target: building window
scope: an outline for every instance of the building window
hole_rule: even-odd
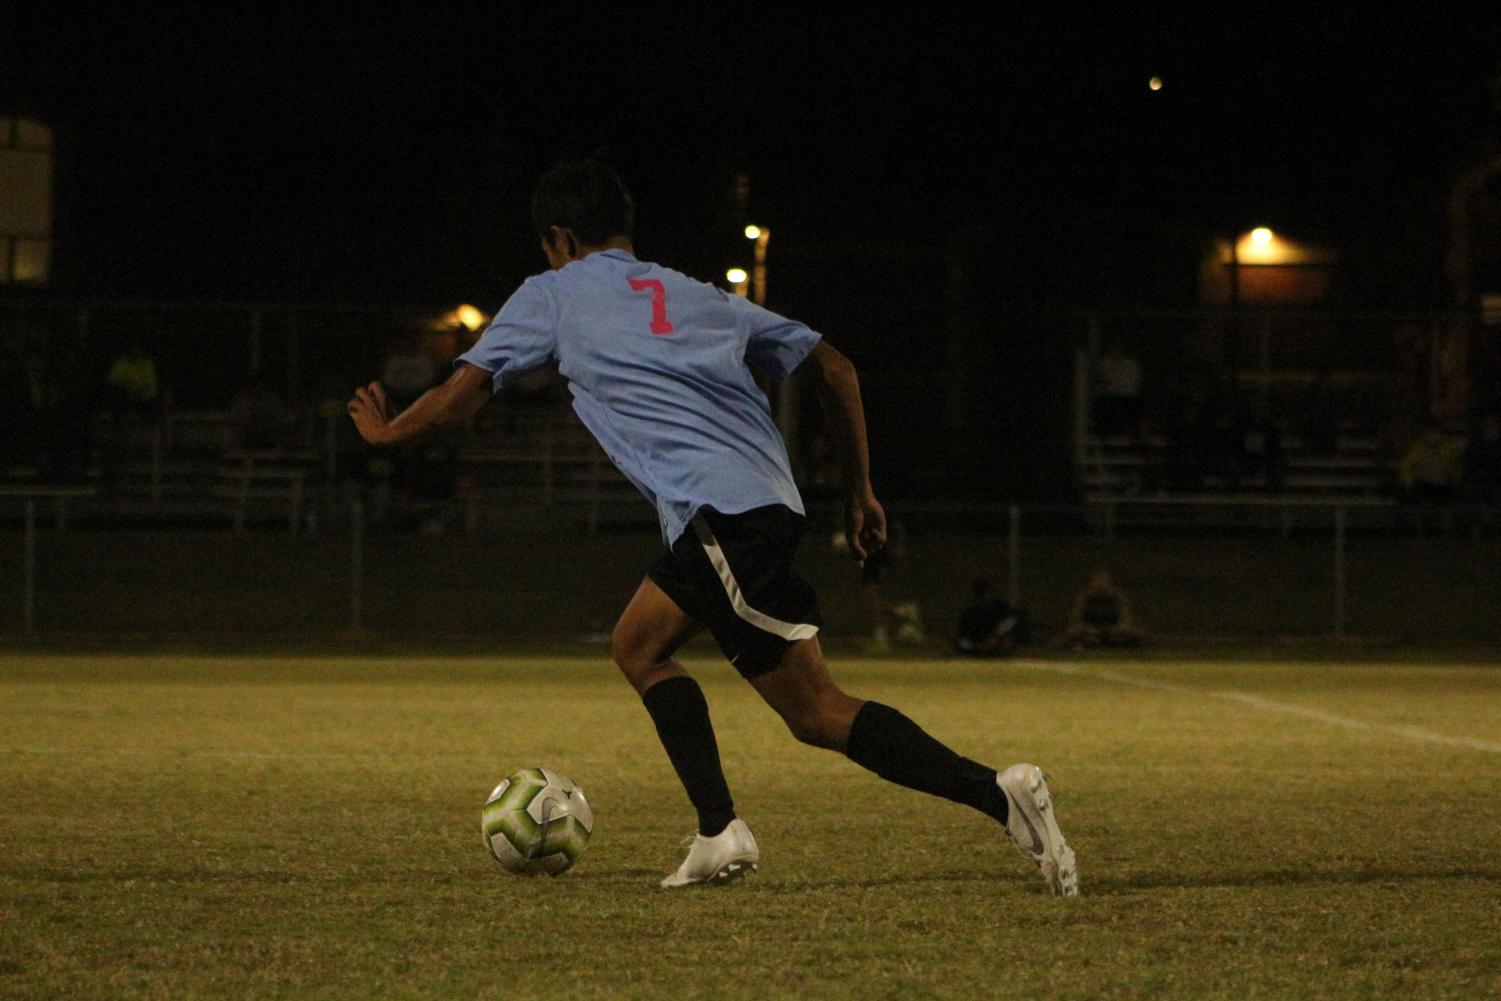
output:
[[[45,285],[50,275],[52,240],[53,137],[50,127],[25,118],[9,116],[0,118],[0,285]]]

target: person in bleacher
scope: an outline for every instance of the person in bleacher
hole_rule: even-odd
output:
[[[1464,445],[1464,441],[1445,434],[1436,422],[1429,420],[1420,435],[1413,440],[1402,457],[1399,472],[1405,498],[1420,505],[1447,504],[1455,500],[1462,473],[1461,457]]]
[[[160,423],[163,415],[162,396],[157,360],[146,352],[139,338],[135,338],[112,362],[105,378],[104,393],[107,409],[119,416],[133,416],[152,424]]]
[[[1126,352],[1124,345],[1119,339],[1112,339],[1104,354],[1097,359],[1094,370],[1094,411],[1096,432],[1101,436],[1116,435],[1140,436],[1143,415],[1141,395],[1142,376],[1138,360]]]

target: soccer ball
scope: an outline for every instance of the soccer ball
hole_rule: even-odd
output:
[[[514,873],[559,875],[576,863],[586,849],[593,827],[592,811],[581,788],[564,775],[545,768],[532,768],[515,772],[500,783],[490,795],[482,811],[482,830],[491,855],[503,868]]]

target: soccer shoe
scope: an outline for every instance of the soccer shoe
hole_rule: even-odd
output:
[[[759,859],[759,850],[755,840],[745,823],[737,817],[720,834],[707,838],[698,834],[694,835],[688,856],[676,872],[663,880],[660,885],[665,888],[702,884],[720,885],[737,880],[757,870]]]
[[[1022,854],[1036,863],[1053,893],[1064,896],[1078,895],[1078,878],[1074,852],[1067,844],[1055,819],[1050,792],[1044,775],[1038,767],[1022,762],[1011,766],[997,776],[996,783],[1007,798],[1008,816],[1005,826],[1009,838]]]

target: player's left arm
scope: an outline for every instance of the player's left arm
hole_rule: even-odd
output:
[[[440,428],[466,425],[492,397],[492,375],[477,366],[464,364],[458,366],[448,380],[426,392],[400,414],[393,415],[389,401],[379,381],[358,389],[348,404],[348,411],[363,439],[372,445],[392,445]]]
[[[852,555],[861,563],[885,544],[887,533],[885,512],[875,497],[869,474],[869,454],[866,425],[856,369],[849,359],[821,338],[808,355],[807,363],[815,375],[818,394],[839,455],[846,498],[846,533]]]

